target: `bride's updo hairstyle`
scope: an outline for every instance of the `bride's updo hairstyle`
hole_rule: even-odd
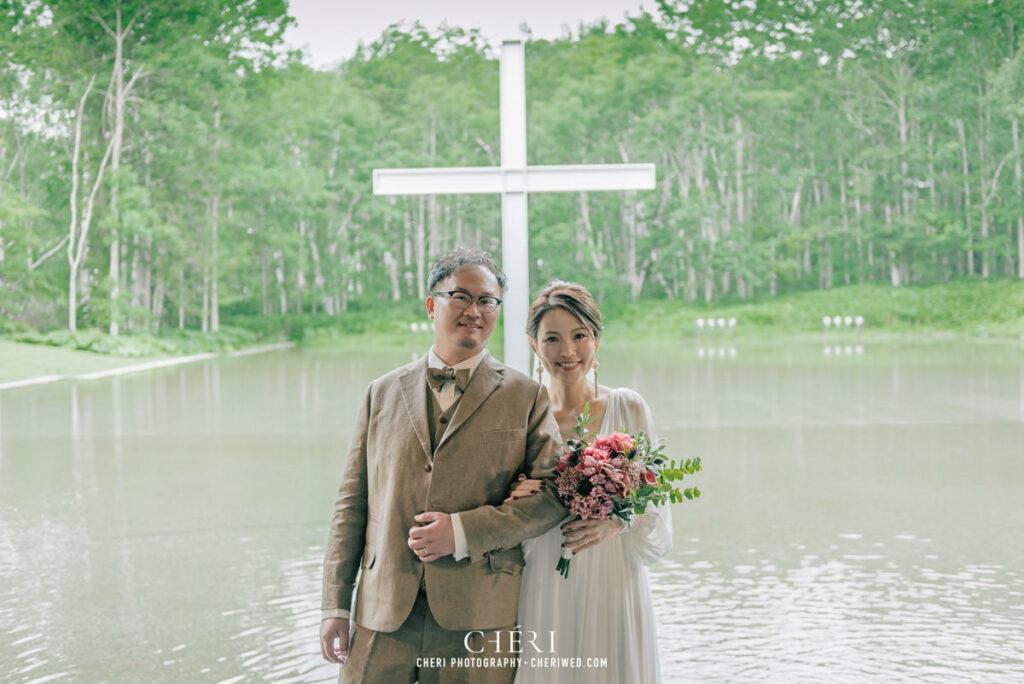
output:
[[[527,321],[526,332],[531,339],[537,339],[540,322],[545,314],[554,309],[559,308],[567,311],[580,321],[591,333],[595,339],[599,339],[603,329],[600,312],[592,295],[586,288],[574,283],[554,280],[550,285],[538,293],[530,307]]]

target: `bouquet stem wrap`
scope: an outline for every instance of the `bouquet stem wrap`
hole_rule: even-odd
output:
[[[572,550],[563,546],[561,549],[561,557],[557,564],[556,569],[562,577],[567,579],[568,577],[571,560],[574,554]]]

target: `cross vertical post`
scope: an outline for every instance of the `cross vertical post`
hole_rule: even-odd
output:
[[[525,52],[523,41],[504,41],[501,50],[499,73],[500,143],[501,165],[505,173],[505,190],[502,194],[502,267],[508,278],[508,286],[504,306],[504,344],[506,365],[529,373],[529,349],[524,330],[528,311],[530,291],[529,275],[528,224],[528,199],[524,180],[527,156],[526,121]]]
[[[483,194],[500,193],[502,197],[502,267],[509,279],[504,298],[504,330],[505,364],[529,375],[529,347],[524,331],[529,304],[528,196],[529,192],[561,192],[643,190],[655,188],[655,168],[653,164],[610,164],[527,166],[525,67],[525,45],[521,39],[503,42],[500,59],[499,72],[501,166],[481,167],[378,169],[373,170],[373,193],[378,195],[455,194]]]

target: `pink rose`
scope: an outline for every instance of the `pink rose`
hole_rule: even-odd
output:
[[[614,432],[609,438],[613,450],[622,453],[628,453],[635,445],[633,438],[629,435],[621,432]]]

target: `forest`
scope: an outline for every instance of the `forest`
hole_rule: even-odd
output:
[[[374,197],[370,179],[373,168],[499,165],[497,50],[473,29],[396,24],[335,69],[313,70],[282,42],[290,19],[286,0],[182,0],[164,4],[131,0],[2,0],[0,9],[0,318],[40,330],[98,328],[113,334],[184,329],[215,331],[232,316],[328,315],[401,301],[423,300],[428,263],[453,245],[476,246],[500,255],[500,198],[487,196]],[[637,13],[621,25],[583,25],[570,37],[526,43],[529,163],[534,164],[653,162],[657,168],[657,188],[642,192],[549,194],[530,197],[531,287],[556,277],[582,281],[606,300],[736,301],[874,282],[893,288],[969,280],[1024,279],[1024,184],[1021,121],[1024,117],[1023,0],[662,0],[654,13]]]

